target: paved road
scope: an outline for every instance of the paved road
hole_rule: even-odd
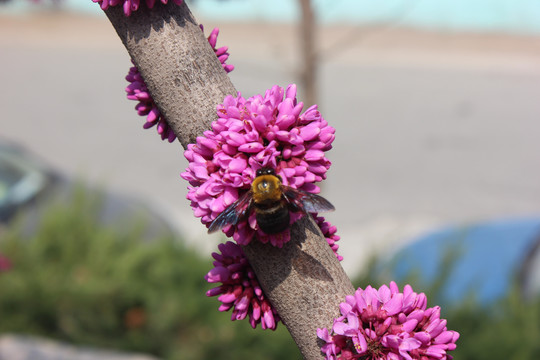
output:
[[[71,344],[54,341],[42,338],[18,335],[4,334],[0,338],[0,359],[19,360],[158,360],[158,358],[143,354],[120,352],[80,346],[75,346]]]
[[[338,226],[347,272],[359,270],[372,250],[386,251],[422,232],[443,224],[516,216],[540,216],[540,43],[538,38],[424,33],[401,29],[370,29],[328,28],[320,32],[324,61],[321,71],[321,109],[325,117],[337,130],[335,146],[330,155],[333,165],[322,193],[336,205],[337,211],[328,217]],[[163,143],[152,131],[142,131],[142,121],[133,110],[134,103],[125,100],[123,79],[130,63],[127,55],[109,24],[103,19],[70,17],[50,14],[26,19],[0,19],[0,102],[3,112],[0,122],[0,136],[22,143],[60,171],[106,185],[120,192],[148,199],[186,234],[187,238],[205,251],[213,249],[219,237],[207,237],[204,229],[192,215],[185,197],[186,183],[178,177],[186,165],[179,145]],[[236,87],[246,95],[262,92],[276,83],[283,85],[296,81],[297,54],[294,28],[285,26],[221,24],[220,44],[229,44],[236,69],[231,75]]]

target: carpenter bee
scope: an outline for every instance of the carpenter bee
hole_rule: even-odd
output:
[[[289,226],[290,218],[290,212],[302,212],[306,214],[334,210],[334,206],[323,197],[283,185],[281,177],[272,169],[262,168],[256,171],[256,176],[251,185],[251,189],[239,197],[239,199],[225,209],[209,226],[208,233],[214,232],[228,225],[234,225],[248,218],[254,210],[258,227],[266,234],[276,234],[282,232]]]

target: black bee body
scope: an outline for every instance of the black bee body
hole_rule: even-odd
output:
[[[263,204],[254,203],[254,206],[257,223],[260,229],[267,234],[274,234],[282,232],[289,226],[290,216],[289,208],[285,200],[283,200],[276,203],[267,205]]]
[[[333,205],[321,196],[283,185],[281,178],[273,169],[263,168],[257,171],[250,190],[243,194],[239,199],[218,215],[210,225],[208,232],[210,233],[222,228],[227,225],[235,225],[240,221],[246,220],[254,210],[258,227],[266,234],[276,234],[288,229],[290,221],[290,212],[302,212],[306,214],[334,210]]]

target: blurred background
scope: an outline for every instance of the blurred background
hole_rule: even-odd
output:
[[[308,106],[316,102],[326,120],[336,128],[336,141],[328,157],[333,162],[322,192],[338,209],[326,217],[338,228],[344,268],[357,285],[379,285],[392,279],[415,284],[415,290],[428,293],[431,305],[446,305],[449,327],[462,333],[455,356],[466,359],[496,358],[535,359],[540,357],[540,305],[540,165],[540,100],[540,0],[396,0],[381,2],[349,0],[257,0],[191,0],[188,6],[208,32],[219,26],[218,47],[228,45],[235,70],[228,75],[246,98],[276,85],[299,84],[299,97]],[[229,314],[217,313],[218,300],[204,298],[204,275],[212,267],[209,255],[224,238],[208,235],[185,201],[187,183],[178,177],[187,165],[180,144],[163,142],[154,129],[142,130],[144,119],[134,112],[135,102],[125,99],[125,77],[131,64],[127,53],[99,6],[88,0],[4,0],[0,4],[0,103],[4,111],[0,121],[0,254],[5,255],[5,273],[0,274],[0,286],[9,287],[10,298],[0,303],[0,332],[46,335],[73,343],[140,352],[175,359],[207,358],[221,345],[236,342],[244,353],[231,353],[231,358],[249,358],[250,346],[264,347],[269,338],[286,342],[281,352],[268,349],[265,356],[299,358],[285,332],[267,333],[228,321]],[[156,299],[151,267],[162,263],[164,294]],[[179,304],[180,294],[192,294],[195,304]],[[93,251],[111,262],[110,268],[96,261]],[[174,259],[196,259],[198,264],[182,265]],[[74,264],[84,264],[84,270],[71,270]],[[107,284],[98,284],[103,277],[111,278]],[[185,350],[199,343],[199,350]]]

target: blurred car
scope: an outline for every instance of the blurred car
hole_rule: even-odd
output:
[[[519,290],[524,298],[529,298],[540,294],[540,218],[525,218],[505,219],[461,226],[452,226],[421,236],[399,251],[390,260],[378,265],[380,273],[397,281],[406,281],[413,273],[424,284],[429,284],[441,277],[445,279],[441,292],[442,300],[448,303],[458,303],[468,298],[472,298],[482,304],[492,303],[501,298],[510,291]]]
[[[30,205],[39,195],[52,188],[59,180],[57,176],[46,169],[16,145],[1,141],[0,144],[0,222],[5,224],[14,217],[16,213],[24,207]]]
[[[51,203],[67,203],[77,187],[83,186],[89,198],[101,200],[99,218],[103,224],[115,226],[125,226],[125,219],[144,221],[145,237],[150,238],[162,235],[171,235],[175,232],[166,219],[142,200],[83,185],[80,181],[74,181],[56,172],[20,146],[0,139],[0,226],[6,226],[18,214],[25,214],[25,227],[31,230],[36,226],[42,214]]]

